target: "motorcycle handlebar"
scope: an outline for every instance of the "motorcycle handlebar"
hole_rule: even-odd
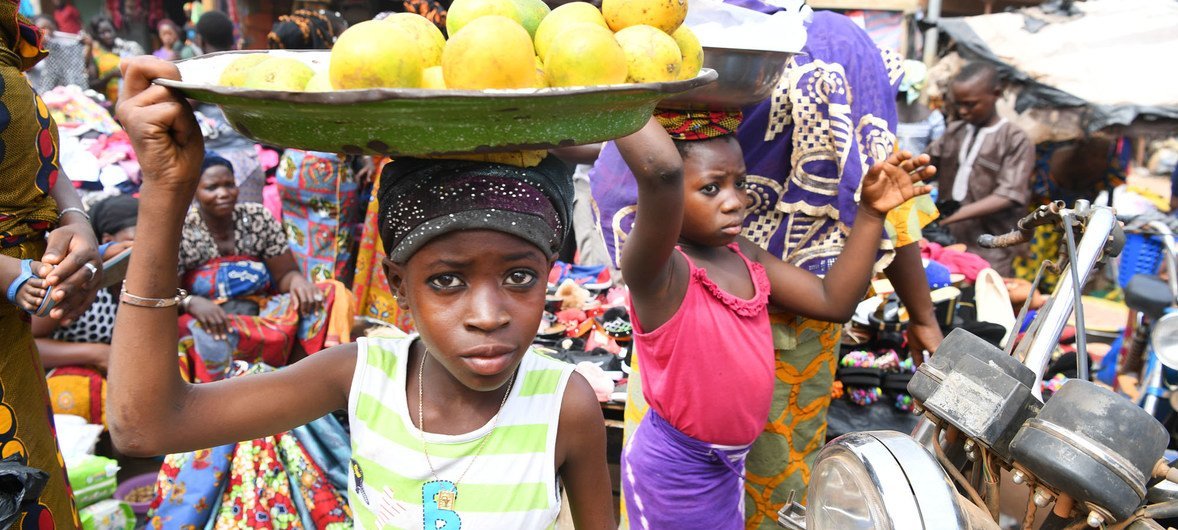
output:
[[[1008,247],[1024,243],[1029,240],[1029,234],[1019,230],[1016,230],[1000,235],[984,234],[978,237],[978,244],[984,248],[991,249]]]
[[[1064,203],[1059,200],[1050,204],[1040,206],[1017,222],[1017,228],[1005,234],[998,235],[986,234],[979,236],[978,243],[981,247],[989,249],[1008,247],[1028,242],[1035,227],[1047,225],[1057,222],[1060,218],[1060,212],[1064,207]]]

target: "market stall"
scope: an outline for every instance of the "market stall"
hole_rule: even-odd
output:
[[[1178,97],[1172,89],[1173,75],[1168,69],[1156,67],[1158,58],[1170,55],[1178,45],[1178,34],[1172,31],[1178,21],[1178,5],[1166,0],[1096,0],[1071,3],[1068,11],[1039,7],[980,16],[942,19],[938,27],[951,37],[961,55],[999,63],[1018,88],[1013,110],[1030,122],[1025,127],[1037,141],[1074,139],[1101,130],[1130,134],[1172,131],[1178,118]],[[1051,128],[1040,135],[1034,132],[1044,127]]]

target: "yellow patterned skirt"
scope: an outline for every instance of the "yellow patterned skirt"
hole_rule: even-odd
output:
[[[72,530],[80,526],[75,512],[61,455],[57,446],[50,414],[51,408],[44,372],[35,344],[27,314],[6,301],[0,302],[0,335],[3,339],[3,349],[0,353],[0,458],[7,459],[15,455],[22,464],[44,471],[49,474],[49,480],[37,503],[23,506],[22,513],[13,528],[17,530]],[[4,255],[19,259],[39,257],[44,249],[44,241],[37,241],[3,249]]]
[[[367,206],[357,259],[357,267],[354,277],[355,314],[391,324],[403,331],[412,332],[415,328],[410,314],[399,307],[389,288],[382,264],[385,257],[384,247],[379,234],[380,221],[378,197],[379,177],[373,184],[370,201]],[[386,161],[381,161],[375,174],[379,176]]]

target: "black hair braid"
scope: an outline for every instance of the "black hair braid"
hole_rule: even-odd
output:
[[[331,22],[324,14],[300,8],[290,15],[281,16],[266,38],[271,49],[330,49],[334,41],[334,35]]]

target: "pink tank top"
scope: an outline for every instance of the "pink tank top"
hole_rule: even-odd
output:
[[[721,289],[684,253],[690,272],[688,286],[678,312],[657,329],[647,332],[641,324],[631,302],[630,307],[644,396],[654,410],[678,430],[696,439],[713,444],[733,446],[751,444],[763,429],[768,419],[774,384],[774,352],[767,308],[770,283],[763,266],[746,258],[734,242],[728,246],[745,262],[755,287],[755,293],[749,301],[739,298]]]

